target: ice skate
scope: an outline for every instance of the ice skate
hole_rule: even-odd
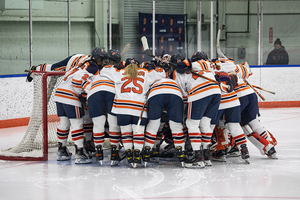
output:
[[[57,160],[58,161],[66,161],[71,159],[72,155],[72,152],[71,154],[66,146],[62,146],[62,143],[59,142],[58,145]]]
[[[177,157],[178,157],[180,162],[183,168],[184,166],[185,168],[184,162],[185,158],[184,151],[183,151],[181,146],[177,146],[179,147],[176,147],[177,152],[176,153]]]
[[[147,146],[144,148],[143,155],[144,166],[145,168],[147,164],[150,160],[151,152],[151,147]]]
[[[272,147],[267,153],[266,151],[266,155],[269,157],[267,158],[275,159],[279,159],[277,157],[277,153],[274,147]]]
[[[92,162],[92,159],[86,151],[85,148],[78,148],[75,144],[75,149],[76,151],[75,156],[76,160],[75,158],[75,164],[87,164]]]
[[[225,150],[216,150],[216,151],[212,153],[212,159],[213,161],[226,162],[226,154]]]
[[[159,156],[158,158],[160,149],[160,144],[157,144],[155,148],[152,148],[152,149],[149,162],[158,163],[159,163]]]
[[[210,151],[209,149],[205,149],[203,150],[204,158],[204,162],[205,166],[212,166],[211,159],[210,161],[211,156]]]
[[[117,146],[115,145],[111,145],[111,156],[110,158],[111,162],[111,166],[115,166],[118,165],[121,160],[122,160],[119,155],[119,150],[117,150]]]
[[[135,149],[133,153],[133,161],[132,165],[134,168],[138,167],[139,164],[141,164],[141,153],[139,149]]]
[[[247,164],[250,164],[249,158],[250,158],[247,146],[245,145],[247,144],[243,144],[239,147],[242,148],[240,150],[242,159],[244,159]]]
[[[133,167],[133,154],[131,149],[128,149],[125,151],[126,155],[127,163],[132,165]]]
[[[164,151],[162,152],[167,153],[175,153],[176,151],[174,144],[175,143],[170,143],[164,147]]]
[[[190,152],[185,155],[185,167],[188,168],[203,168],[205,167],[203,154],[202,150],[198,150],[196,151]]]
[[[227,155],[229,157],[237,157],[241,156],[241,153],[235,144],[228,152]]]
[[[96,155],[96,150],[94,145],[92,141],[91,140],[89,141],[85,141],[84,145],[84,149],[85,148],[87,153],[88,153],[90,157],[92,157]]]
[[[101,145],[97,145],[99,146],[96,146],[96,159],[102,166],[103,162],[103,150]]]

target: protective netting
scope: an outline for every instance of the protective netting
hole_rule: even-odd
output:
[[[32,73],[34,87],[33,90],[33,104],[32,111],[29,124],[26,132],[23,138],[18,145],[9,149],[5,150],[0,150],[0,156],[11,157],[32,157],[34,158],[43,157],[44,148],[53,147],[57,146],[58,142],[56,133],[59,120],[56,113],[56,106],[53,100],[54,94],[56,89],[58,85],[62,80],[61,72],[56,74],[52,72],[51,75],[44,73]],[[43,120],[43,92],[45,92],[43,89],[43,83],[42,85],[43,76],[47,76],[47,111],[48,109],[47,121]],[[48,147],[44,147],[43,143],[44,141],[44,123],[48,123]],[[72,143],[71,136],[69,136],[68,141],[69,145]],[[60,76],[57,75],[60,74]]]

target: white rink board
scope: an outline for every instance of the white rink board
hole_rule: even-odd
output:
[[[249,78],[248,82],[254,85],[259,86],[265,89],[276,92],[275,95],[262,91],[261,93],[266,99],[266,101],[300,101],[300,89],[299,84],[300,66],[298,67],[272,67],[252,68],[253,75]],[[0,95],[0,120],[19,118],[30,117],[32,108],[33,83],[26,82],[26,77],[17,77],[15,78],[0,78],[0,91],[2,95]]]

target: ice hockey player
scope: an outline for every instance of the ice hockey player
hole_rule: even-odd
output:
[[[258,119],[259,114],[258,101],[257,96],[254,90],[248,85],[247,80],[252,73],[250,68],[247,62],[237,65],[235,65],[233,59],[229,60],[223,58],[223,62],[226,60],[232,63],[234,65],[218,65],[219,70],[231,71],[235,71],[238,78],[238,83],[234,90],[239,98],[241,110],[241,124],[245,134],[248,140],[256,146],[260,151],[262,155],[266,155],[270,158],[277,158],[275,148],[274,146],[278,143],[273,136],[267,129],[265,129]],[[268,139],[268,135],[270,135],[271,139]]]
[[[93,131],[94,137],[94,141],[96,149],[96,158],[102,166],[103,156],[103,147],[105,139],[105,124],[107,120],[109,132],[109,138],[111,149],[111,156],[110,158],[112,166],[117,165],[120,160],[119,151],[121,135],[121,131],[119,126],[117,124],[117,118],[115,114],[111,112],[115,95],[115,83],[111,80],[106,77],[101,75],[97,75],[93,80],[92,86],[87,96],[90,116],[92,118],[94,125]],[[108,50],[108,55],[109,61],[108,66],[104,66],[107,68],[117,68],[121,60],[121,56],[118,50],[114,49]]]
[[[177,155],[184,168],[184,147],[183,122],[183,108],[182,93],[179,87],[174,80],[168,78],[164,78],[160,80],[155,82],[152,86],[149,93],[148,98],[147,110],[148,116],[148,123],[146,128],[145,137],[144,152],[143,157],[145,164],[150,161],[150,154],[154,151],[158,151],[157,147],[155,144],[157,133],[161,125],[161,119],[164,114],[164,109],[166,109],[167,114],[168,118],[168,122],[172,135],[175,147],[177,150]],[[151,70],[161,71],[163,69],[159,67]]]
[[[146,96],[151,84],[157,79],[161,79],[162,78],[159,74],[154,71],[149,71],[145,69],[139,68],[137,64],[131,63],[123,69],[119,70],[109,65],[102,69],[100,73],[103,77],[104,75],[115,83],[116,94],[112,110],[117,116],[117,124],[121,127],[122,142],[125,149],[127,161],[130,164],[135,168],[141,164],[141,153],[143,148],[144,142],[144,132],[145,126],[147,122],[147,113],[144,109],[144,107]]]
[[[277,143],[276,139],[273,136],[261,123],[257,117],[260,116],[259,111],[257,95],[253,89],[249,86],[247,80],[252,73],[250,68],[247,62],[237,65],[235,70],[239,78],[239,82],[235,89],[240,101],[241,105],[241,124],[245,134],[251,143],[252,143],[258,148],[262,155],[266,155],[270,158],[277,159],[275,147]]]
[[[58,156],[58,161],[64,160],[68,160],[72,157],[66,146],[68,136],[71,126],[72,128],[71,133],[73,142],[74,142],[76,151],[75,155],[76,159],[75,162],[76,164],[87,163],[91,163],[92,159],[84,147],[84,134],[83,125],[84,123],[83,118],[84,112],[83,105],[86,100],[86,93],[91,85],[91,80],[90,78],[99,73],[99,68],[104,64],[107,57],[107,53],[103,49],[99,48],[92,49],[92,51],[90,59],[75,66],[73,62],[68,62],[66,68],[70,70],[68,70],[63,78],[63,81],[59,85],[55,92],[54,101],[56,102],[57,110],[57,114],[60,118],[60,123],[57,129],[57,134],[59,143]]]
[[[193,63],[188,59],[187,59],[177,64],[176,69],[173,73],[173,78],[182,90],[187,93],[188,99],[187,118],[185,122],[188,130],[188,135],[193,151],[191,152],[186,152],[185,161],[185,167],[190,168],[202,168],[206,166],[204,161],[210,159],[205,155],[209,155],[209,151],[208,147],[210,143],[212,132],[210,125],[211,119],[215,118],[220,103],[221,93],[220,89],[211,70],[211,66],[210,62],[205,60],[206,58],[204,57]],[[199,55],[203,55],[199,53]]]
[[[215,60],[214,63],[220,68],[224,70],[221,70],[217,73],[216,78],[220,83],[224,83],[227,87],[221,87],[221,100],[218,113],[217,118],[213,119],[211,123],[213,125],[218,124],[219,129],[227,128],[231,136],[238,148],[241,153],[241,157],[245,160],[246,163],[250,164],[249,157],[250,159],[249,152],[247,146],[247,141],[244,134],[243,130],[240,125],[241,118],[240,113],[240,103],[236,93],[235,94],[234,88],[236,87],[238,79],[234,71],[229,70],[225,70],[229,66],[235,66],[231,61]],[[227,80],[221,80],[225,78]]]
[[[54,64],[47,64],[47,63],[32,67],[31,70],[47,72],[48,71],[68,71],[74,68],[75,67],[88,68],[91,73],[96,74],[94,73],[98,73],[99,68],[97,67],[105,64],[107,60],[106,59],[108,58],[103,58],[103,61],[95,61],[96,57],[100,54],[101,54],[103,49],[98,47],[92,50],[92,55],[80,54],[75,54],[65,59]],[[84,106],[85,111],[85,115],[83,116],[84,124],[83,126],[84,132],[85,147],[88,152],[90,155],[95,152],[95,148],[92,142],[92,134],[93,124],[88,112]],[[31,82],[32,81],[31,72],[29,72],[27,76],[27,81]],[[85,101],[86,96],[84,93],[81,97],[82,100]],[[56,79],[52,80],[56,81]]]

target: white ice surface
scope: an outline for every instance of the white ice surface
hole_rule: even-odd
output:
[[[280,109],[261,109],[261,121],[276,138],[278,142],[276,149],[279,160],[273,160],[261,155],[257,149],[248,141],[251,164],[247,164],[240,158],[228,158],[226,163],[213,162],[213,166],[202,169],[188,169],[182,168],[176,158],[162,159],[159,164],[149,163],[147,168],[132,168],[123,161],[119,166],[111,167],[106,157],[102,167],[94,160],[92,164],[80,165],[75,165],[74,160],[63,162],[56,162],[56,149],[50,149],[49,161],[45,162],[21,161],[8,161],[0,160],[0,200],[9,200],[13,199],[28,200],[43,199],[47,200],[66,199],[74,200],[127,199],[146,199],[161,200],[170,199],[174,200],[185,199],[210,199],[214,200],[247,199],[300,199],[300,108],[284,108]],[[27,127],[15,127],[17,128],[0,129],[0,150],[16,145],[21,139]],[[70,152],[75,152],[73,147]]]

